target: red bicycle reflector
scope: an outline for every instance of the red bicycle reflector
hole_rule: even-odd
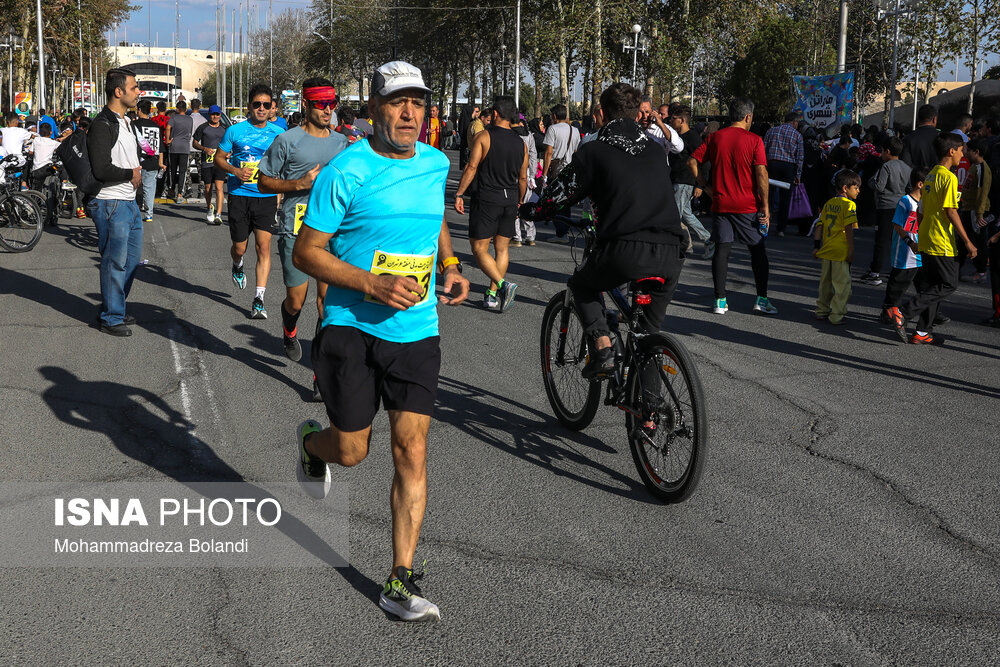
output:
[[[649,305],[651,302],[651,296],[648,294],[640,294],[636,296],[636,303],[639,305]]]

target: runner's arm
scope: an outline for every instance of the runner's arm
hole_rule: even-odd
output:
[[[469,281],[461,273],[457,265],[452,265],[441,271],[444,279],[444,294],[450,297],[439,297],[440,302],[447,305],[457,305],[467,298],[470,287]],[[446,219],[443,219],[439,237],[438,254],[438,262],[454,256],[452,243]],[[457,291],[452,297],[453,290],[457,285]]]
[[[246,182],[250,180],[252,176],[252,169],[237,167],[229,163],[228,159],[230,154],[224,151],[221,148],[216,150],[214,161],[214,165],[220,169],[239,178],[241,181]]]
[[[318,163],[316,166],[299,179],[285,180],[280,179],[269,176],[261,172],[259,173],[258,190],[263,194],[280,194],[293,193],[311,189],[316,177],[320,171],[320,166]]]
[[[296,268],[331,286],[362,292],[398,310],[405,310],[422,300],[424,296],[423,289],[412,276],[376,275],[341,260],[327,250],[327,245],[334,234],[317,231],[307,225],[302,225],[293,248],[293,263]]]

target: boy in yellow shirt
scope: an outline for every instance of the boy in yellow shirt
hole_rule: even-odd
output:
[[[858,228],[855,200],[859,196],[861,181],[860,176],[852,170],[844,169],[837,173],[834,180],[835,196],[826,202],[815,225],[814,238],[815,247],[813,256],[822,260],[822,269],[815,315],[817,320],[828,319],[830,323],[836,325],[842,324],[847,311],[847,303],[851,293],[851,265],[854,253],[854,230]]]
[[[942,340],[931,333],[939,305],[956,290],[959,282],[958,238],[966,248],[970,259],[976,258],[977,249],[968,236],[959,218],[958,178],[950,170],[958,166],[963,156],[964,142],[957,134],[940,134],[934,141],[934,149],[939,161],[926,177],[922,201],[922,215],[919,228],[918,249],[921,255],[921,267],[915,282],[917,293],[901,311],[907,321],[916,321],[916,331],[908,339],[911,344],[942,344]],[[905,337],[905,322],[901,337]]]

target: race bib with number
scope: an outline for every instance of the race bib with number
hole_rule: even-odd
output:
[[[252,174],[250,180],[246,182],[249,184],[257,184],[259,176],[259,161],[242,161],[240,166],[243,168],[252,168]]]
[[[299,203],[295,205],[293,235],[297,236],[303,223],[304,218],[307,208],[307,203]]]
[[[376,275],[408,276],[414,278],[424,291],[423,296],[418,303],[423,303],[428,299],[431,293],[431,279],[434,263],[434,255],[420,255],[398,254],[389,253],[376,250],[373,257],[371,272]],[[366,295],[365,299],[367,302],[381,304],[378,300]]]
[[[214,162],[214,158],[217,149],[211,149],[209,153],[205,154],[204,163],[210,163]]]

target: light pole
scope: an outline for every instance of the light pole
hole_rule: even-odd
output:
[[[879,18],[894,17],[894,33],[892,63],[892,71],[889,94],[890,102],[888,113],[887,126],[889,130],[893,130],[894,124],[896,87],[898,74],[898,57],[899,29],[900,18],[909,14],[912,10],[912,5],[917,3],[913,0],[895,0],[894,5],[894,10],[891,12],[879,9]]]
[[[514,89],[515,106],[519,109],[519,98],[521,77],[520,62],[520,32],[521,0],[517,0],[516,9],[516,23],[515,46],[515,66]]]
[[[11,30],[7,36],[6,44],[0,45],[0,48],[8,48],[8,79],[9,101],[9,110],[13,110],[14,106],[13,71],[12,65],[13,61],[13,50],[23,48],[23,39]]]
[[[634,36],[633,44],[629,46],[627,36],[622,38],[623,48],[623,52],[633,51],[633,60],[632,83],[634,87],[636,82],[637,72],[637,56],[640,51],[645,53],[648,49],[648,41],[644,36],[642,45],[640,45],[640,34],[643,28],[638,24],[634,24],[631,29]]]
[[[41,4],[41,0],[36,0],[36,23],[38,46],[39,82],[39,88],[40,98],[38,108],[45,108],[45,63],[43,33],[43,24]]]

